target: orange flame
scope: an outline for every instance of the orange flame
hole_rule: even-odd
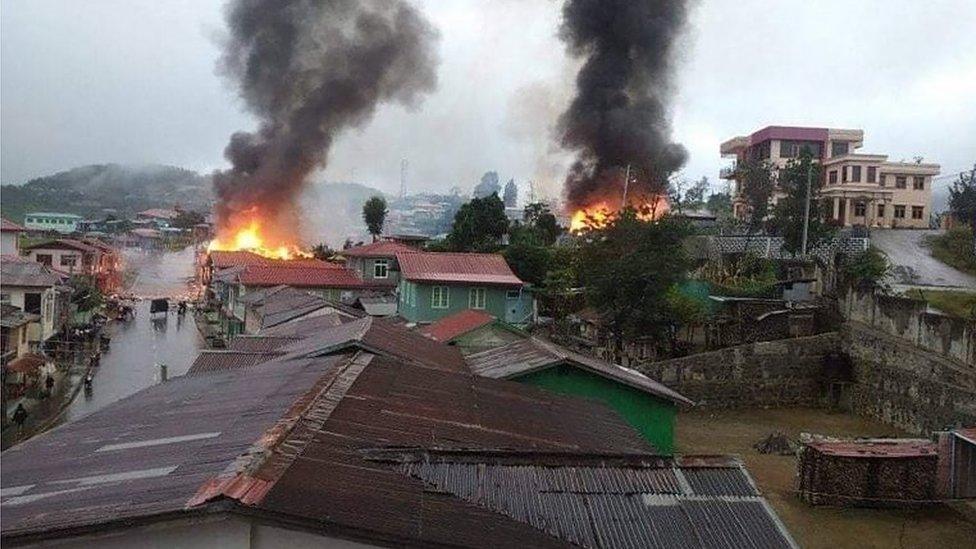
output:
[[[247,223],[234,229],[230,228],[220,230],[226,236],[219,236],[209,243],[207,249],[208,251],[248,251],[268,258],[286,260],[313,257],[310,253],[305,252],[295,245],[271,245],[266,243],[266,238],[262,235],[261,224],[256,218],[251,218]]]
[[[573,212],[570,222],[570,230],[573,234],[588,229],[600,229],[606,227],[614,215],[619,211],[620,207],[612,207],[605,201],[600,201]],[[636,210],[638,219],[645,221],[653,221],[662,217],[669,210],[667,201],[664,196],[659,196],[654,199],[643,199],[631,201],[630,206]]]

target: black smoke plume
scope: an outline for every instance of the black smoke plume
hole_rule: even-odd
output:
[[[312,171],[326,164],[331,145],[340,131],[366,123],[379,103],[397,101],[411,106],[436,87],[436,44],[438,33],[415,8],[400,0],[233,0],[225,12],[229,33],[219,69],[235,83],[247,108],[261,120],[257,132],[235,132],[224,152],[233,167],[214,173],[218,230],[232,230],[257,208],[268,238],[295,242],[297,201]]]
[[[578,154],[565,183],[566,199],[573,208],[586,206],[599,199],[620,200],[626,166],[631,166],[630,196],[656,196],[664,193],[668,176],[684,164],[687,154],[681,145],[671,142],[668,103],[672,95],[673,47],[685,25],[687,8],[686,0],[568,0],[564,7],[560,36],[573,56],[585,59],[576,79],[576,96],[559,121],[562,146]]]

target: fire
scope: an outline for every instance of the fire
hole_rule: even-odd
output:
[[[586,207],[578,209],[572,214],[570,224],[570,231],[576,233],[588,229],[599,229],[605,227],[619,210],[619,207],[612,207],[605,201],[600,201]],[[663,196],[659,196],[654,199],[640,199],[631,201],[630,206],[636,210],[638,219],[645,221],[651,221],[661,218],[668,210],[668,202]]]
[[[222,231],[231,233],[228,238],[216,238],[210,242],[207,248],[208,251],[249,251],[256,254],[275,259],[287,260],[311,257],[309,253],[303,251],[295,245],[280,245],[276,246],[267,244],[262,234],[260,221],[252,219],[245,225],[234,230]]]

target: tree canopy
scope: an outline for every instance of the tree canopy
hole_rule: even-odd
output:
[[[777,202],[769,223],[770,233],[784,237],[784,249],[794,254],[801,253],[805,213],[805,203],[807,199],[807,180],[809,175],[811,179],[809,220],[808,227],[808,250],[833,236],[834,228],[825,222],[823,203],[816,198],[822,184],[820,163],[816,162],[807,149],[798,158],[790,160],[779,173],[778,181],[779,187],[786,195]]]
[[[508,220],[505,214],[504,205],[496,193],[483,198],[475,198],[460,207],[455,216],[451,231],[447,239],[448,246],[451,250],[468,252],[477,251],[492,251],[497,249],[500,239],[508,231],[509,225]]]
[[[517,207],[518,197],[518,188],[513,179],[508,181],[504,188],[503,200],[505,207],[510,208]]]
[[[959,222],[971,224],[975,232],[976,230],[976,164],[968,174],[964,172],[959,174],[957,180],[953,182],[949,189],[949,205],[952,216]]]
[[[189,229],[196,225],[204,222],[205,218],[204,214],[193,210],[179,210],[172,222],[172,227],[183,229]]]
[[[669,215],[655,222],[640,221],[637,211],[628,208],[614,215],[605,227],[588,231],[585,242],[580,245],[579,258],[579,275],[585,287],[587,302],[602,313],[609,321],[614,332],[625,337],[655,337],[662,339],[678,319],[667,296],[670,289],[685,279],[689,265],[682,239],[688,234],[687,224]]]
[[[563,232],[563,228],[559,226],[557,219],[546,204],[542,202],[537,202],[526,205],[523,218],[526,225],[533,228],[537,233],[543,244],[549,246],[555,243],[557,239]]]
[[[377,195],[368,199],[363,206],[363,219],[367,226],[368,231],[372,236],[375,242],[378,236],[382,233],[387,211],[387,203],[383,197]]]
[[[746,160],[739,163],[736,168],[741,186],[742,194],[745,200],[748,212],[746,223],[750,231],[756,231],[762,228],[769,213],[769,204],[774,188],[775,183],[772,166],[768,161],[750,161]]]

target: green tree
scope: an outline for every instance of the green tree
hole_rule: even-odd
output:
[[[382,196],[373,196],[364,203],[363,210],[363,219],[374,242],[376,241],[378,236],[382,233],[387,211],[387,204],[385,200]]]
[[[550,246],[555,243],[558,238],[563,232],[563,228],[559,226],[555,215],[550,211],[549,206],[542,202],[536,202],[526,206],[524,213],[524,220],[526,224],[536,230],[545,245]]]
[[[823,214],[824,206],[816,197],[821,186],[821,167],[806,148],[798,158],[790,160],[780,172],[778,179],[779,187],[786,195],[776,203],[769,225],[770,232],[784,238],[784,248],[795,255],[801,252],[805,215],[805,204],[807,200],[807,182],[810,177],[808,237],[808,251],[819,243],[832,237],[835,229],[826,222]]]
[[[549,248],[543,241],[538,232],[533,227],[518,225],[511,230],[510,237],[510,242],[503,252],[508,263],[518,277],[527,282],[539,287],[543,284],[549,270],[551,253]]]
[[[684,194],[683,201],[683,208],[694,209],[702,208],[705,204],[705,194],[708,190],[710,185],[707,177],[703,176],[701,179],[693,183]]]
[[[864,287],[876,287],[882,285],[891,268],[887,257],[876,248],[870,247],[867,251],[852,257],[846,258],[841,271],[845,283],[851,286]]]
[[[689,232],[686,224],[669,215],[656,222],[641,221],[634,209],[628,208],[612,216],[608,224],[602,229],[592,229],[585,233],[585,242],[580,245],[580,276],[585,288],[586,301],[608,319],[614,332],[625,337],[647,336],[663,340],[667,339],[676,317],[666,297],[668,290],[685,279],[689,265],[682,240]]]
[[[451,232],[448,236],[448,244],[452,250],[465,252],[478,251],[493,251],[497,249],[499,241],[508,230],[509,226],[508,220],[505,214],[504,205],[496,193],[483,198],[475,198],[460,207],[454,219]]]
[[[711,193],[706,202],[706,208],[720,219],[726,219],[731,217],[732,213],[732,203],[730,193]]]
[[[508,181],[504,188],[503,200],[505,207],[510,208],[517,207],[518,197],[518,189],[513,178]]]
[[[327,260],[335,254],[334,250],[325,243],[320,243],[312,247],[312,254],[315,259],[323,260]]]
[[[768,161],[750,161],[746,160],[738,164],[736,170],[741,187],[742,194],[745,200],[748,213],[746,223],[751,232],[761,229],[769,213],[769,204],[774,188],[775,183],[772,166]]]
[[[949,205],[951,214],[959,223],[966,223],[970,225],[975,241],[976,239],[976,163],[973,168],[968,174],[964,172],[959,174],[958,179],[952,183],[949,189]]]

